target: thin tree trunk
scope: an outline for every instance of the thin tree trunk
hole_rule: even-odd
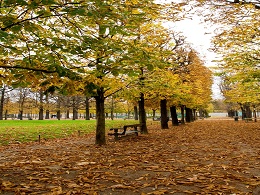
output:
[[[102,145],[106,144],[105,133],[105,109],[104,104],[105,100],[104,95],[104,90],[105,89],[101,88],[97,90],[98,96],[95,97],[96,103],[96,144],[101,145]]]
[[[114,120],[114,99],[112,96],[111,105],[111,111],[110,116],[111,114],[111,120]]]
[[[89,120],[90,120],[90,115],[89,111],[90,113],[89,108],[89,97],[86,97],[85,102],[85,106],[86,118],[84,119]]]
[[[5,120],[7,120],[8,110],[6,108],[5,113]]]
[[[50,112],[51,111],[47,110],[46,111],[45,119],[50,119]]]
[[[61,105],[60,100],[60,96],[58,96],[57,103],[57,119],[60,120],[61,118],[61,111],[60,108],[61,106],[60,103]]]
[[[146,123],[146,115],[144,101],[144,94],[142,93],[140,93],[140,99],[138,103],[139,103],[139,121],[141,125],[142,123],[141,132],[141,133],[146,134],[148,134],[148,131]]]
[[[178,126],[179,125],[177,111],[176,106],[171,106],[170,109],[172,121],[172,125],[174,126]]]
[[[152,117],[154,121],[155,119],[156,110],[155,109],[151,110],[153,111],[153,116]]]
[[[3,120],[3,116],[4,102],[5,89],[5,85],[4,87],[3,85],[1,93],[0,108],[0,120]]]
[[[49,97],[47,92],[45,100],[46,102],[46,107],[47,105],[46,110],[45,119],[50,119],[50,115],[49,106]]]
[[[19,120],[23,120],[23,110],[19,110],[19,112],[18,116]]]
[[[256,108],[257,107],[253,106],[253,112],[254,122],[257,122],[257,117]]]
[[[136,106],[134,106],[134,119],[137,120],[138,120],[138,107]]]
[[[39,103],[39,120],[43,120],[43,92],[40,92]]]
[[[69,119],[70,117],[70,99],[71,98],[67,97],[67,106],[66,104],[67,108],[66,113],[66,118]]]
[[[192,109],[193,119],[193,121],[197,120],[196,111],[196,109]]]
[[[76,114],[77,115],[76,103],[76,99],[75,95],[72,99],[72,113],[73,115],[72,120],[76,120],[77,118]]]
[[[169,128],[168,125],[167,108],[167,100],[165,99],[160,101],[161,117],[161,129],[167,129]]]
[[[185,107],[183,104],[181,107],[181,123],[184,124],[185,124]]]

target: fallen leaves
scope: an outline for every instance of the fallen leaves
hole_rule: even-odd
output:
[[[149,135],[128,136],[115,143],[112,139],[103,147],[87,144],[88,140],[83,137],[78,137],[70,141],[66,140],[52,141],[41,143],[20,144],[19,146],[2,148],[0,155],[0,193],[11,192],[19,194],[37,192],[44,194],[91,194],[95,195],[110,194],[128,194],[157,195],[181,193],[192,194],[249,194],[254,191],[258,191],[260,184],[260,138],[259,123],[246,123],[230,121],[215,121],[203,120],[166,130],[160,130],[158,126],[149,130]]]

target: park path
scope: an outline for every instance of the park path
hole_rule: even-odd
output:
[[[94,135],[47,141],[40,144],[36,143],[14,145],[0,148],[0,194],[95,194],[106,195],[110,194],[117,195],[125,194],[129,195],[133,194],[148,195],[173,194],[177,195],[188,194],[247,194],[260,195],[260,123],[228,120],[200,120],[193,123],[183,125],[165,130],[160,130],[159,125],[149,126],[149,135],[129,136],[114,142],[112,137],[108,138],[107,145],[101,147],[94,145]]]

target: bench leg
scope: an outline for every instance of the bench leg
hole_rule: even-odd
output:
[[[136,132],[135,133],[137,137],[138,135],[138,130],[136,125],[134,128],[134,129]]]
[[[114,138],[116,142],[119,138],[118,137],[118,129],[116,129],[115,128],[114,133],[115,138]]]

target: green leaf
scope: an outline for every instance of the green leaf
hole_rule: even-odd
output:
[[[5,40],[9,34],[7,32],[0,30],[0,40]]]
[[[70,12],[69,14],[73,16],[77,15],[81,15],[81,16],[85,15],[86,12],[85,9],[81,8],[77,9],[75,9],[71,11]]]

